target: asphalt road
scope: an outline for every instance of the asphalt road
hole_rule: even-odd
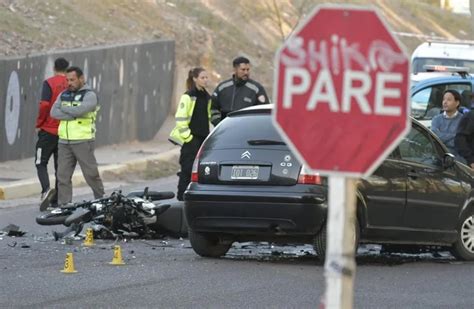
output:
[[[46,227],[37,225],[33,218],[39,214],[36,198],[0,202],[0,229],[12,222],[28,233],[21,237],[0,236],[0,307],[46,307],[51,308],[104,307],[203,308],[316,308],[324,289],[324,270],[310,246],[274,246],[268,243],[253,243],[235,244],[226,257],[219,259],[205,259],[196,255],[186,239],[167,238],[163,239],[120,241],[106,240],[96,240],[96,245],[91,248],[83,247],[80,240],[75,240],[72,245],[54,241],[51,235],[53,229],[59,230],[63,227]],[[457,262],[446,252],[412,255],[384,255],[379,253],[378,246],[366,245],[359,249],[357,272],[355,283],[355,308],[474,308],[474,263]],[[146,183],[151,188],[159,190],[174,190],[176,186],[176,177],[170,177]],[[126,266],[113,266],[108,264],[113,258],[112,246],[120,244]],[[67,252],[73,252],[76,274],[65,274],[61,272]],[[124,192],[143,188],[145,183],[137,183],[122,185]],[[89,189],[76,189],[77,200],[90,198]],[[107,192],[120,184],[108,183]]]

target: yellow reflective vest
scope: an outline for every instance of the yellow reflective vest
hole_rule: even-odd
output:
[[[90,140],[95,139],[96,129],[96,120],[97,112],[99,109],[98,105],[95,111],[89,112],[79,117],[72,120],[61,120],[59,126],[58,131],[58,135],[60,139],[67,140]],[[75,94],[68,91],[66,91],[61,94],[61,102],[62,106],[76,106],[80,105],[84,96],[87,91],[81,91]]]
[[[169,137],[169,141],[175,144],[180,145],[191,141],[193,137],[191,131],[189,127],[195,106],[196,102],[196,97],[191,96],[187,94],[182,94],[181,98],[175,115],[176,125],[171,132]],[[208,116],[209,122],[211,117],[211,101],[209,98],[207,108],[208,112]]]

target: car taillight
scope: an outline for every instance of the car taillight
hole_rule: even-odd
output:
[[[323,177],[320,176],[319,173],[314,173],[312,172],[307,168],[303,165],[300,172],[297,183],[300,184],[312,184],[319,185],[323,184]]]
[[[198,164],[199,160],[198,157],[196,157],[193,163],[192,171],[191,176],[191,182],[198,182]]]
[[[199,157],[200,157],[203,145],[202,144],[198,151],[194,161],[193,163],[191,177],[191,182],[193,182],[197,183],[199,179],[198,174]]]

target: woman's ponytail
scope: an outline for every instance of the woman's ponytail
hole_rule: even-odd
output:
[[[192,78],[197,78],[202,71],[205,71],[205,69],[201,67],[196,67],[190,70],[189,70],[187,79],[186,80],[186,90],[189,91],[195,87],[194,79]]]

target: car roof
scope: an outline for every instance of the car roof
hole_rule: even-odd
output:
[[[256,105],[244,108],[236,111],[231,112],[226,116],[230,117],[237,116],[245,114],[254,114],[265,113],[269,113],[273,110],[274,104],[259,104],[261,105]]]
[[[441,76],[429,78],[420,81],[413,85],[412,84],[411,90],[412,92],[420,88],[424,88],[431,85],[461,82],[462,82],[474,84],[474,77],[471,73],[465,77],[459,76],[460,75],[446,76]]]
[[[429,41],[421,44],[413,51],[412,56],[412,60],[416,58],[446,58],[468,60],[474,60],[473,51],[474,53],[474,46],[473,41]]]
[[[411,77],[412,82],[416,82],[417,83],[424,80],[437,77],[446,77],[457,76],[450,72],[419,72],[415,74],[410,75],[412,76]]]

